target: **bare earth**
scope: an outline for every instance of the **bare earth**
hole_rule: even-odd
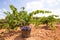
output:
[[[21,31],[20,30],[16,32],[17,31],[12,31],[8,33],[0,33],[0,40],[60,40],[60,28],[57,28],[57,29],[53,31],[54,30],[48,30],[40,28],[36,29],[33,27],[31,27],[32,31],[31,29],[31,34],[29,38],[22,38],[21,35]]]

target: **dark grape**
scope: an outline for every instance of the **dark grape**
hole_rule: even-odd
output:
[[[30,27],[24,26],[23,25],[22,30],[26,31],[30,31],[32,29]]]

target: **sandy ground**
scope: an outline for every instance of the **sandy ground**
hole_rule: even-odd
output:
[[[36,29],[32,27],[31,33],[29,38],[22,38],[21,35],[21,31],[20,30],[16,32],[14,31],[12,31],[8,33],[3,33],[1,34],[0,32],[0,40],[60,40],[60,28],[57,28],[57,29],[53,31],[54,30],[48,30],[40,28]]]

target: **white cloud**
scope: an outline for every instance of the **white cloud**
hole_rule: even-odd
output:
[[[40,9],[44,10],[48,10],[52,11],[52,14],[59,15],[60,16],[59,12],[60,14],[60,7],[58,10],[56,7],[57,4],[60,4],[60,3],[57,2],[60,0],[47,0],[45,1],[35,1],[29,2],[26,4],[26,8],[28,11],[32,11]],[[46,5],[46,1],[47,3],[49,5]],[[42,15],[41,13],[40,15],[36,15],[38,16]],[[46,16],[48,14],[43,14]],[[50,6],[51,6],[51,7],[50,8]],[[46,7],[48,8],[45,8]],[[49,13],[49,15],[50,15],[50,14]]]
[[[59,15],[60,17],[60,9],[54,9],[56,10],[52,10],[52,13],[56,15]]]
[[[58,1],[54,0],[46,0],[48,4],[49,3],[56,3]]]
[[[7,11],[7,10],[3,8],[4,9],[0,9],[0,19],[4,19],[5,17],[4,13],[2,13]]]
[[[5,17],[3,14],[3,12],[0,12],[0,19],[4,19]]]
[[[1,11],[2,13],[8,11],[4,8],[2,9],[0,9],[0,13]]]
[[[0,9],[0,11],[1,11],[1,10]]]
[[[59,4],[59,0],[46,0],[46,3],[50,6],[54,6]]]
[[[32,1],[32,2],[27,3],[26,8],[28,10],[34,10],[39,9],[43,9],[43,2],[36,1]]]
[[[3,12],[2,8],[1,10],[0,8],[0,12]]]
[[[60,18],[60,9],[54,9],[56,10],[52,10],[52,13],[59,16],[58,18]]]
[[[4,13],[5,12],[8,11],[4,8],[2,9]]]

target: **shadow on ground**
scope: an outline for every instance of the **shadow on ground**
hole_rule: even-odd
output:
[[[27,40],[25,38],[21,37],[21,33],[19,36],[15,36],[17,37],[13,40]]]

